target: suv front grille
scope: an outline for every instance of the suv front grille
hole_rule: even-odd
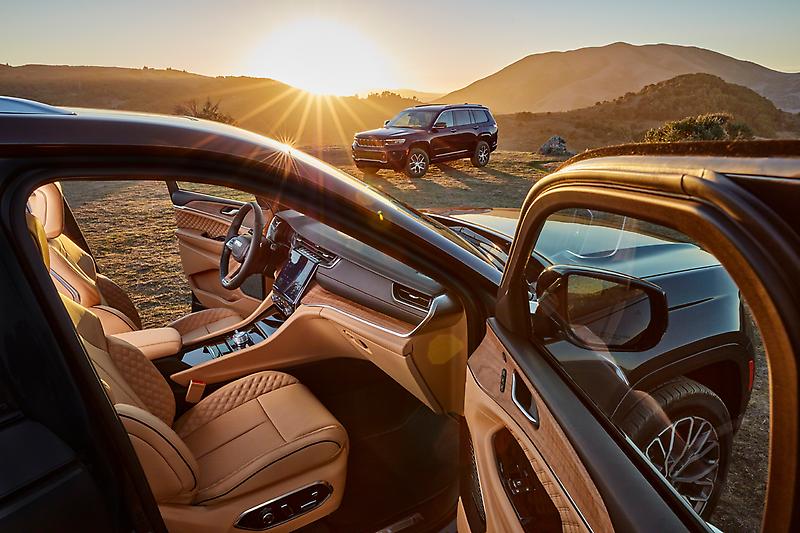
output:
[[[356,138],[356,142],[359,146],[372,148],[379,147],[383,147],[383,141],[380,139]]]

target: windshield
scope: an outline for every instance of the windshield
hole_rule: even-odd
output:
[[[438,111],[417,109],[409,109],[401,112],[398,115],[388,122],[387,126],[402,128],[412,128],[423,129],[429,127],[437,114]]]

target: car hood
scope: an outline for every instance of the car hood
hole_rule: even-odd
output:
[[[603,226],[586,226],[580,240],[580,250],[570,249],[574,244],[574,224],[548,220],[535,249],[537,253],[552,264],[573,265],[601,268],[640,278],[647,278],[682,271],[720,265],[715,257],[693,243],[676,241],[652,231],[632,231]],[[428,211],[487,228],[513,239],[519,218],[520,209],[437,209]]]
[[[361,132],[356,134],[356,138],[384,138],[402,136],[408,134],[416,130],[408,128],[404,128],[385,127]]]

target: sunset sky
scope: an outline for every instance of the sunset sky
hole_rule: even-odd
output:
[[[186,1],[34,0],[23,2],[4,1],[0,13],[0,61],[15,65],[31,63],[141,67],[172,67],[210,75],[249,75],[269,77],[318,93],[349,94],[380,88],[411,88],[422,91],[447,92],[484,77],[530,53],[603,45],[618,41],[640,44],[660,42],[699,46],[784,71],[800,71],[800,1],[672,0],[668,2],[579,0],[573,1],[377,1],[296,0],[279,2],[262,0]]]

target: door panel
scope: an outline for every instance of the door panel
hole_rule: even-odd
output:
[[[447,127],[442,129],[436,130],[434,136],[431,141],[431,157],[434,158],[444,156],[460,149],[456,146],[457,136],[457,132],[452,111],[444,111],[435,121],[446,123]]]
[[[257,308],[262,300],[244,293],[241,288],[233,291],[223,288],[219,280],[219,263],[228,229],[241,203],[224,199],[215,200],[199,194],[197,199],[190,199],[194,193],[181,191],[182,196],[189,196],[188,200],[179,205],[174,206],[176,225],[176,234],[182,265],[191,290],[202,305],[208,308],[222,307],[231,309],[243,316],[248,316]],[[253,221],[251,213],[243,222],[243,231],[252,226]],[[265,218],[268,222],[271,218],[272,213],[266,210]],[[268,285],[264,291],[270,290]]]
[[[487,531],[546,531],[545,524],[558,526],[551,530],[566,531],[612,531],[612,524],[599,492],[566,436],[538,394],[490,327],[488,327],[486,338],[469,359],[465,397],[465,418],[470,431],[485,513]],[[506,430],[521,447],[530,464],[521,466],[535,475],[532,480],[509,472],[504,480],[498,465],[497,440]],[[517,388],[526,387],[538,414],[537,425],[519,407],[512,397],[514,379],[518,380]],[[513,505],[509,493],[515,490],[535,494],[538,501],[533,516],[525,516],[524,511]],[[554,524],[547,510],[551,504],[557,510],[560,520],[558,524]],[[462,501],[460,521],[468,524],[466,508],[471,503]]]

